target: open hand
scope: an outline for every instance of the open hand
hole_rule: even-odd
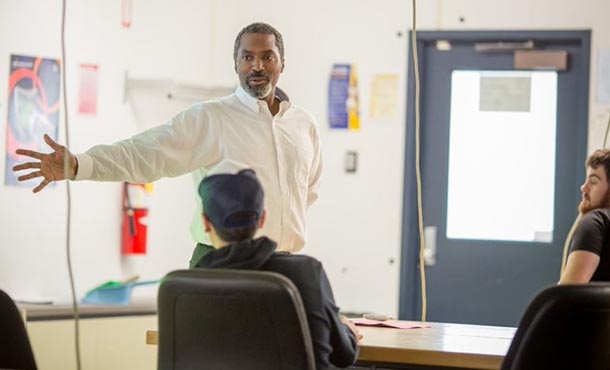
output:
[[[45,142],[55,151],[47,154],[25,149],[17,149],[16,154],[30,157],[38,160],[38,161],[22,163],[14,166],[12,171],[19,171],[29,169],[36,170],[24,175],[18,177],[17,180],[24,181],[40,177],[44,177],[41,183],[33,189],[34,194],[45,188],[50,182],[64,180],[67,178],[73,179],[76,174],[77,163],[76,158],[68,149],[52,140],[46,133],[44,137]]]

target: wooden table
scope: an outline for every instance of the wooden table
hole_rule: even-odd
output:
[[[429,366],[459,369],[500,369],[501,364],[516,330],[516,328],[441,323],[428,323],[430,328],[408,329],[397,329],[366,327],[359,327],[365,338],[360,343],[360,351],[358,363],[362,365],[375,364],[389,367],[412,366]],[[146,334],[146,343],[157,345],[157,331],[148,330]]]

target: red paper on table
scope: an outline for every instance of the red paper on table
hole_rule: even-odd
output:
[[[380,321],[362,318],[349,319],[356,325],[361,326],[365,326],[386,327],[391,328],[406,329],[421,328],[430,327],[430,325],[421,322],[409,321],[390,320]]]

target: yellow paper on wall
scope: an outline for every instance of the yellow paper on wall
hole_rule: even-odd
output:
[[[384,120],[394,119],[397,115],[398,93],[398,74],[378,74],[373,79],[371,88],[370,111],[370,115],[371,119]]]

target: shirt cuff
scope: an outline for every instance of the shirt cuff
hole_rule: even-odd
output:
[[[78,162],[78,171],[73,181],[85,180],[90,179],[93,171],[93,162],[92,158],[88,155],[83,153],[84,154],[76,154],[75,156]]]

